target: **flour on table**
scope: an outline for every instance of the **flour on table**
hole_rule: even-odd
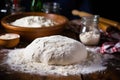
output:
[[[32,43],[25,48],[21,49],[17,49],[13,50],[10,51],[7,57],[8,57],[6,61],[5,60],[5,64],[8,64],[12,70],[19,71],[29,73],[44,75],[52,74],[68,76],[66,75],[73,75],[86,74],[98,71],[101,71],[106,69],[106,67],[102,66],[102,57],[100,54],[91,52],[86,50],[85,46],[81,43],[77,41],[63,36],[58,35],[54,36],[39,38],[35,39]]]

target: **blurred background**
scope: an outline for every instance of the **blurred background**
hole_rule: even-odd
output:
[[[56,2],[60,4],[60,10],[59,14],[66,16],[68,19],[73,20],[71,19],[76,19],[81,18],[77,16],[73,16],[71,13],[72,10],[75,9],[82,11],[85,11],[92,14],[96,14],[101,16],[102,17],[106,18],[120,22],[120,15],[119,8],[118,6],[120,5],[116,5],[119,3],[118,0],[113,1],[111,0],[105,2],[102,0],[41,0],[42,2],[42,4],[46,2]],[[0,0],[0,19],[5,16],[9,14],[12,14],[8,11],[4,11],[8,8],[14,7],[10,4],[9,5],[10,1],[14,1],[12,0]],[[19,0],[19,4],[21,8],[22,7],[23,10],[21,11],[30,12],[31,10],[31,5],[33,0]],[[6,2],[8,3],[6,6]],[[18,0],[14,0],[16,1]],[[9,7],[10,6],[12,7]]]

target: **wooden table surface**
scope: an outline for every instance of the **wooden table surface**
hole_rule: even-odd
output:
[[[103,71],[93,73],[89,74],[87,74],[81,75],[83,74],[78,75],[62,76],[57,76],[51,75],[45,76],[35,75],[24,73],[17,72],[10,70],[6,68],[6,65],[4,66],[0,64],[0,80],[120,80],[120,53],[114,53],[116,54],[111,54],[115,57],[112,59],[107,60],[103,63],[106,67],[107,65],[107,69]],[[63,35],[76,39],[77,41],[78,39],[78,34],[71,32],[73,31],[65,30],[64,33],[60,34]],[[4,52],[1,51],[2,49],[1,47],[0,51],[0,63],[3,63],[1,62],[6,55],[8,53]],[[15,48],[19,48],[27,46],[29,43],[22,41],[21,41],[19,45]],[[2,29],[0,32],[2,33],[3,31]]]

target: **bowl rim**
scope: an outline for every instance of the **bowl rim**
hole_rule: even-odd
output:
[[[59,25],[63,25],[67,23],[68,23],[69,19],[68,21],[68,18],[62,15],[50,13],[48,14],[49,13],[39,12],[24,12],[20,13],[12,14],[6,16],[1,19],[1,23],[3,26],[4,27],[8,29],[12,29],[10,28],[18,30],[19,29],[21,29],[22,31],[26,31],[26,28],[28,32],[28,28],[30,30],[36,29],[34,30],[39,29],[48,29],[58,27],[62,27]],[[63,18],[65,23],[57,24],[55,26],[47,27],[43,27],[45,26],[41,27],[27,27],[17,26],[11,25],[11,24],[6,22],[6,19],[12,16],[18,15],[22,15],[20,14],[31,15],[29,14],[34,14],[34,16],[38,14],[47,15],[52,15],[50,16],[54,15],[59,16]]]

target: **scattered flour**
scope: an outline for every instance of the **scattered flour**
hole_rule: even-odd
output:
[[[73,75],[86,74],[98,71],[101,71],[106,69],[106,67],[102,66],[102,55],[97,53],[92,53],[94,52],[87,51],[87,54],[85,53],[88,56],[86,57],[84,56],[83,53],[79,52],[80,55],[78,55],[78,52],[71,52],[73,53],[67,52],[70,53],[69,54],[66,52],[63,53],[66,53],[66,57],[67,57],[69,61],[67,61],[63,56],[63,61],[64,59],[67,63],[68,62],[70,61],[70,64],[68,65],[65,63],[61,63],[62,58],[57,56],[57,57],[53,54],[63,54],[62,50],[62,49],[58,49],[55,47],[61,48],[63,44],[63,46],[69,45],[67,46],[71,47],[71,46],[73,47],[69,49],[66,51],[71,51],[70,50],[75,47],[71,45],[78,45],[76,44],[68,45],[75,42],[73,41],[75,40],[70,39],[66,37],[58,36],[54,36],[50,37],[44,37],[47,39],[41,38],[39,38],[34,41],[29,45],[26,48],[11,50],[9,53],[7,57],[8,57],[6,61],[5,60],[5,64],[8,64],[12,70],[19,71],[29,73],[44,75],[52,74],[68,76],[66,75]],[[52,47],[57,49],[55,50],[54,48],[53,51],[57,51],[60,53],[55,53],[53,52],[52,56],[50,52],[49,52],[48,51],[48,55],[43,55],[41,54],[43,53],[38,53],[36,52],[40,52],[41,49],[44,51],[48,49],[51,50],[52,50],[50,43],[51,44],[55,43],[57,44]],[[58,64],[56,62],[52,64],[50,63],[49,65],[49,60],[48,56],[50,53],[51,56],[49,57],[54,56],[53,59],[54,60],[57,60],[58,58],[58,63],[60,62],[60,64]],[[58,43],[62,42],[61,43],[61,45],[59,47],[56,41],[58,41]],[[84,60],[80,60],[82,59],[79,60],[78,58],[83,58],[81,57],[82,55]],[[44,50],[43,49],[45,49],[41,47],[43,47],[47,46],[47,49]],[[78,61],[80,61],[80,63],[78,62],[76,62],[75,55]],[[81,43],[77,43],[79,44],[84,48]],[[71,64],[74,62],[71,62],[73,60],[75,63],[76,64]],[[44,44],[43,45],[44,42],[47,43],[48,45]],[[63,50],[66,50],[68,47],[64,49]],[[51,40],[50,38],[55,38]],[[81,50],[82,48],[80,47],[79,49]],[[41,42],[43,41],[44,41],[42,44]],[[68,55],[70,54],[70,56],[67,56],[67,55]],[[72,58],[72,56],[74,56],[73,59]],[[45,59],[45,60],[43,59],[44,57]],[[45,53],[46,54],[47,54],[47,52]],[[57,50],[61,50],[59,51]],[[56,59],[54,58],[56,57]],[[68,58],[70,57],[70,59]],[[75,58],[75,62],[74,60]],[[40,46],[37,46],[38,45]],[[25,52],[26,51],[28,52]],[[47,59],[48,58],[48,61]],[[71,59],[71,61],[70,60]]]
[[[23,17],[19,19],[18,19],[11,23],[12,25],[24,27],[48,27],[53,26],[57,24],[58,23],[50,19],[46,18],[43,16],[25,16],[27,17]]]

